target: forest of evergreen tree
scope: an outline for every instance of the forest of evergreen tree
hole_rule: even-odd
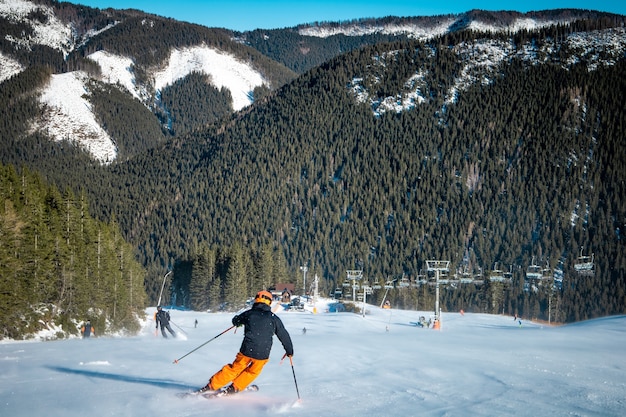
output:
[[[37,331],[62,326],[57,337],[64,337],[68,334],[77,334],[81,323],[89,319],[99,335],[111,331],[133,331],[139,328],[138,318],[147,302],[144,285],[145,271],[137,261],[135,249],[124,240],[118,226],[114,223],[108,224],[92,219],[88,213],[88,206],[85,195],[75,196],[70,190],[60,193],[56,187],[48,185],[36,174],[24,168],[19,175],[12,166],[0,166],[0,193],[3,203],[0,209],[0,307],[0,339],[7,338],[19,339]]]
[[[305,287],[300,267],[308,264],[310,278],[318,275],[321,294],[350,296],[344,289],[347,270],[363,270],[364,279],[380,288],[367,297],[372,304],[388,298],[394,307],[425,310],[434,308],[434,288],[426,267],[426,259],[450,260],[449,277],[470,275],[471,281],[442,285],[441,309],[519,315],[526,318],[568,322],[626,312],[626,251],[623,231],[626,224],[625,119],[626,59],[590,70],[585,60],[565,66],[570,51],[561,48],[558,62],[531,63],[511,57],[486,83],[474,84],[449,103],[445,96],[463,69],[463,62],[453,51],[453,45],[501,37],[520,47],[555,42],[575,30],[596,30],[616,24],[609,18],[511,35],[461,32],[426,42],[403,40],[360,47],[312,66],[305,62],[264,64],[267,71],[277,70],[276,86],[294,77],[286,67],[308,71],[274,91],[260,91],[260,100],[240,113],[230,114],[228,91],[208,87],[201,74],[193,74],[163,91],[154,113],[108,84],[93,81],[91,101],[106,129],[117,138],[121,156],[115,164],[99,165],[71,143],[49,141],[43,134],[29,131],[29,122],[39,114],[36,92],[55,71],[71,62],[90,68],[89,60],[74,58],[57,65],[31,64],[25,71],[0,84],[3,192],[0,307],[9,312],[0,324],[6,337],[20,331],[20,305],[55,307],[73,320],[89,316],[97,326],[126,327],[134,310],[157,302],[165,273],[172,270],[163,303],[201,310],[238,309],[257,291],[283,281]],[[172,46],[191,44],[199,39],[238,49],[262,61],[244,45],[233,46],[223,32],[159,21],[160,32],[180,34],[151,40],[147,33],[136,34],[140,14],[86,44],[85,55],[104,47],[121,54],[137,54],[139,76]],[[426,100],[410,110],[376,115],[368,104],[359,102],[349,87],[358,78],[373,97],[401,96],[409,76],[425,73],[421,94]],[[594,274],[582,274],[574,268],[581,252],[594,255]],[[531,281],[524,273],[535,262],[554,279]],[[495,267],[511,273],[511,281],[491,281]],[[285,33],[285,50],[291,50],[294,41]]]

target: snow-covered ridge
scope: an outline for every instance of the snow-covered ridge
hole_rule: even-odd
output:
[[[375,34],[396,35],[405,35],[411,39],[426,40],[448,33],[452,27],[459,22],[457,17],[451,16],[442,19],[439,23],[433,26],[416,23],[398,23],[380,24],[354,23],[342,25],[331,25],[309,26],[300,28],[298,32],[300,35],[324,38],[341,34],[347,36],[359,36]],[[518,18],[508,25],[497,25],[484,23],[477,20],[469,22],[468,28],[475,31],[494,33],[506,31],[517,32],[523,30],[534,30],[554,25],[558,23],[568,23],[568,21],[559,21],[528,18]]]
[[[563,46],[547,41],[540,46],[530,43],[516,47],[509,41],[485,38],[458,44],[453,49],[463,66],[454,83],[446,93],[446,104],[452,104],[457,100],[458,95],[475,83],[491,84],[499,67],[514,58],[533,64],[545,63],[551,61],[558,62],[558,52],[564,47],[568,49],[568,61],[561,64],[566,68],[584,60],[589,71],[595,70],[600,66],[614,65],[615,61],[626,54],[626,28],[615,28],[598,31],[574,33],[568,36]],[[360,74],[355,76],[349,87],[358,102],[367,103],[371,106],[374,115],[378,116],[389,111],[398,113],[412,108],[424,101],[425,94],[420,89],[425,87],[424,74],[420,68],[405,84],[405,89],[395,96],[385,97],[374,97],[363,85],[363,79]],[[394,59],[391,53],[384,57],[374,57],[372,66],[385,66],[385,59]]]
[[[68,25],[64,24],[56,17],[52,8],[47,6],[35,4],[31,2],[23,0],[16,0],[4,1],[0,1],[0,15],[10,21],[17,22],[28,20],[33,29],[33,35],[20,37],[5,36],[7,40],[21,47],[29,49],[34,45],[38,44],[45,45],[63,52],[64,56],[71,52],[74,46],[74,42],[72,34],[72,28]],[[38,12],[45,15],[45,22],[41,22],[35,19],[28,19],[29,15],[34,12]]]
[[[233,108],[236,112],[251,104],[253,100],[252,93],[254,88],[268,83],[257,70],[247,63],[238,60],[235,56],[205,45],[184,48],[171,50],[169,59],[162,67],[152,70],[153,78],[152,86],[157,93],[193,72],[199,72],[209,76],[213,85],[217,88],[226,88],[231,91],[233,99]],[[111,84],[117,84],[123,87],[136,98],[144,102],[148,100],[146,88],[136,84],[135,78],[132,68],[133,60],[129,58],[115,55],[104,51],[98,51],[88,56],[100,65],[102,74],[101,81]]]
[[[517,18],[509,25],[498,25],[488,24],[475,20],[470,23],[468,29],[479,32],[495,33],[507,31],[515,33],[521,31],[526,30],[530,31],[552,26],[559,24],[565,24],[570,23],[570,20],[559,20],[561,21],[527,18]]]
[[[449,28],[456,20],[455,18],[448,18],[443,20],[437,25],[430,27],[426,27],[416,23],[392,24],[365,24],[359,23],[336,26],[328,26],[328,25],[304,27],[299,29],[299,34],[303,36],[308,36],[324,38],[341,34],[347,36],[361,36],[374,34],[397,35],[406,35],[410,38],[425,40],[441,35],[447,32]]]

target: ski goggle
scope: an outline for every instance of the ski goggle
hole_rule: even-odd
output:
[[[258,293],[255,299],[255,302],[262,302],[269,305],[272,301],[272,298],[270,294],[266,292],[262,292],[264,293]]]

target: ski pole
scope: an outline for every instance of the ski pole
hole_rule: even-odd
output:
[[[174,364],[176,364],[181,360],[192,353],[196,351],[205,345],[217,338],[226,333],[232,329],[237,326],[233,325],[207,341],[194,349],[190,351],[181,357],[173,361]]]
[[[295,372],[293,363],[292,356],[289,356],[293,376],[296,389],[297,393],[298,401],[300,401],[300,396],[297,382]]]
[[[187,334],[182,328],[172,321],[170,321],[173,325],[174,323],[174,326],[178,328],[183,334],[187,335]]]

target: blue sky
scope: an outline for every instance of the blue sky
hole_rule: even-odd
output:
[[[240,31],[252,30],[257,28],[268,29],[290,27],[303,23],[327,21],[342,21],[362,18],[392,16],[425,16],[461,13],[472,9],[529,11],[562,8],[590,9],[621,14],[626,14],[626,2],[613,0],[529,0],[510,3],[492,0],[459,1],[451,0],[445,2],[406,0],[296,0],[128,0],[71,0],[72,3],[81,4],[102,9],[109,8],[121,9],[132,8],[182,21],[200,24],[209,27],[220,27]]]

